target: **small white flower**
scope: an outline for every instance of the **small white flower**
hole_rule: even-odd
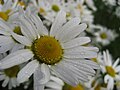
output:
[[[0,6],[0,18],[1,18],[6,21],[11,21],[15,19],[18,15],[18,14],[14,12],[16,12],[18,8],[17,7],[18,0],[15,0],[13,3],[12,0],[6,0],[8,1],[4,2],[4,4]]]
[[[113,31],[101,26],[97,26],[98,31],[92,34],[95,34],[96,38],[95,39],[96,41],[101,43],[102,45],[106,45],[110,44],[110,42],[114,40],[118,35]]]
[[[1,19],[0,20],[0,53],[4,53],[10,50],[19,43],[17,42],[13,39],[13,38],[11,34],[13,32],[20,34],[21,34],[21,32],[20,27],[16,26],[13,24],[7,22]]]
[[[101,69],[103,74],[105,74],[104,79],[104,81],[107,85],[107,89],[109,90],[113,90],[114,84],[114,82],[118,80],[119,82],[120,78],[120,74],[119,76],[120,70],[120,65],[118,65],[119,61],[120,61],[119,58],[113,63],[113,60],[109,52],[108,51],[107,49],[106,53],[104,50],[103,55],[103,59],[100,60],[99,58],[99,60]]]
[[[76,18],[71,19],[70,21],[66,23],[66,14],[64,11],[60,11],[51,27],[50,31],[49,32],[43,24],[40,18],[35,14],[29,14],[29,15],[23,12],[22,12],[20,18],[19,16],[21,26],[21,30],[23,35],[19,35],[15,33],[11,33],[15,40],[16,40],[27,47],[27,48],[19,50],[13,53],[12,53],[0,61],[0,69],[3,69],[11,67],[28,61],[31,59],[31,61],[18,73],[18,77],[17,80],[21,83],[25,81],[34,73],[34,86],[35,90],[39,89],[40,90],[44,88],[44,84],[48,82],[50,79],[51,72],[52,70],[55,74],[55,75],[59,77],[64,81],[69,84],[73,86],[75,86],[79,84],[79,82],[84,82],[88,81],[88,76],[93,76],[95,73],[94,69],[98,69],[99,67],[95,62],[88,60],[85,59],[88,58],[93,58],[97,56],[97,54],[98,48],[94,47],[88,47],[84,46],[85,44],[90,42],[90,38],[88,37],[77,37],[79,34],[85,30],[87,26],[85,23],[79,24],[80,23],[80,19],[76,17]]]

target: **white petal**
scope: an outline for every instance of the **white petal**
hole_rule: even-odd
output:
[[[43,77],[39,82],[42,84],[43,84],[47,83],[50,79],[50,71],[48,65],[44,64],[42,64],[41,67],[41,72],[42,72],[44,76]]]
[[[28,80],[28,79],[35,71],[39,66],[39,62],[35,60],[34,60],[30,62],[23,68],[23,69],[19,71],[17,78],[18,82],[21,83],[27,80]]]
[[[0,18],[0,27],[2,28],[7,32],[11,32],[12,30],[11,26],[10,28],[9,25],[9,24]]]
[[[66,52],[68,51],[64,52],[64,56],[62,57],[74,59],[75,58],[96,58],[97,57],[97,53],[92,51],[86,51],[74,52],[76,51],[72,52]]]
[[[6,87],[6,85],[7,85],[9,81],[9,77],[6,77],[2,84],[2,87]]]
[[[42,74],[40,64],[39,66],[34,73],[34,90],[44,90],[44,84],[40,84],[39,82],[43,77],[43,72]]]
[[[71,40],[71,41],[64,43],[62,43],[62,47],[65,49],[76,47],[87,43],[91,41],[89,37],[79,37],[77,38]]]
[[[9,36],[0,36],[0,53],[3,53],[11,49],[12,49],[12,48],[15,44],[14,40]]]
[[[5,75],[0,75],[0,81],[5,79]]]
[[[64,33],[64,31],[71,27],[78,25],[80,22],[81,21],[79,17],[74,17],[76,18],[73,18],[64,25],[59,29],[58,30],[59,33],[56,33],[55,37],[56,39],[57,37],[58,41],[61,36],[60,32],[61,33]]]
[[[25,30],[25,31],[30,33],[32,38],[32,39],[36,39],[38,35],[36,34],[34,26],[33,28],[31,24],[30,18],[29,18],[26,16],[22,16],[20,17],[21,23],[21,24],[25,26],[27,30]]]
[[[120,65],[118,66],[116,66],[115,69],[116,72],[120,72]]]
[[[54,22],[51,27],[50,32],[51,37],[52,36],[55,36],[58,30],[59,29],[60,29],[63,24],[64,22],[65,24],[66,18],[66,13],[64,11],[60,11],[56,17]]]
[[[66,62],[67,63],[71,66],[73,66],[79,69],[80,70],[82,70],[80,71],[84,73],[82,74],[89,75],[93,76],[95,73],[95,72],[91,66],[84,63],[83,63],[85,60],[82,62],[80,61],[82,60],[72,60],[64,59]],[[89,62],[88,61],[88,63],[89,63]],[[84,78],[84,75],[83,76]]]
[[[11,82],[13,87],[16,87],[16,78],[11,78]]]
[[[119,58],[114,62],[113,67],[114,69],[118,64],[120,60]]]
[[[51,75],[50,80],[51,80],[61,85],[64,85],[64,82],[60,79],[58,77],[52,76]]]
[[[111,77],[108,75],[107,74],[104,78],[104,82],[107,83],[109,82],[107,81],[109,81]]]
[[[50,83],[49,81],[46,85],[46,87],[57,90],[62,89],[62,86],[58,84],[55,82],[50,81]]]
[[[78,52],[89,51],[98,52],[98,48],[96,47],[87,47],[83,46],[80,46],[72,48],[68,49],[65,49],[64,52]]]
[[[86,29],[87,25],[85,23],[81,23],[83,24],[77,25],[76,26],[66,29],[68,30],[63,31],[63,33],[62,33],[60,38],[58,39],[62,42],[65,42],[70,40],[76,37],[77,36]]]
[[[48,31],[46,27],[44,26],[42,21],[41,20],[37,15],[34,14],[30,16],[33,18],[31,18],[36,26],[37,30],[40,35],[48,35]]]
[[[27,38],[24,36],[19,35],[15,33],[12,33],[12,35],[14,38],[16,40],[22,44],[27,46],[31,46],[32,42]]]
[[[19,50],[15,52],[10,54],[0,61],[0,69],[4,69],[9,68],[16,65],[23,63],[29,60],[34,56],[32,52],[28,49],[22,49],[24,50]]]
[[[79,81],[80,82],[82,83],[88,81],[88,76],[87,75],[91,74],[90,73],[85,71],[85,70],[82,69],[82,66],[81,68],[75,64],[71,63],[69,63],[64,61],[62,62],[61,63],[64,68],[67,68],[65,69],[72,73],[74,77],[76,77]],[[93,76],[94,74],[93,73],[95,72],[91,73]],[[92,71],[93,71],[93,70],[92,69]]]
[[[59,65],[57,65],[51,68],[55,73],[58,77],[59,77],[64,81],[69,84],[73,86],[77,86],[79,82],[78,81],[77,77],[75,77],[73,72],[69,71],[69,68],[66,68],[65,65],[63,65],[59,63]]]

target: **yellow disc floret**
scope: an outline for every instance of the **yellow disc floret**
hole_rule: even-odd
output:
[[[58,5],[54,4],[52,6],[52,10],[56,12],[58,12],[60,9]]]
[[[44,36],[40,37],[40,38],[35,40],[32,46],[33,54],[34,52],[35,56],[37,59],[38,60],[42,63],[43,63],[47,64],[52,65],[60,61],[62,58],[63,51],[60,44],[55,38],[48,36]]]
[[[7,21],[9,17],[9,12],[10,14],[11,10],[7,10],[6,12],[0,12],[0,18],[1,18],[6,21]]]
[[[110,66],[106,66],[106,71],[110,76],[115,77],[116,73],[114,69]]]
[[[103,33],[100,34],[100,36],[102,39],[106,39],[107,38],[107,34],[103,32]]]
[[[6,75],[6,76],[11,77],[16,77],[20,69],[19,66],[16,65],[16,66],[6,69],[4,71]]]

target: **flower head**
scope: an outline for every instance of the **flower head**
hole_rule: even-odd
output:
[[[98,69],[99,67],[95,62],[85,59],[93,58],[97,56],[97,54],[98,48],[94,47],[87,47],[83,45],[90,42],[90,38],[88,37],[77,37],[79,34],[85,30],[87,26],[85,23],[79,24],[81,20],[77,17],[72,19],[68,22],[66,24],[66,14],[64,11],[60,11],[51,27],[50,31],[49,32],[43,24],[40,18],[35,14],[28,14],[23,12],[19,18],[19,19],[22,35],[17,34],[13,32],[12,35],[15,40],[22,44],[26,46],[26,48],[22,49],[10,54],[1,61],[0,68],[3,69],[11,67],[15,65],[23,63],[28,61],[31,60],[18,74],[18,76],[17,80],[21,83],[25,81],[34,73],[34,80],[35,80],[34,84],[35,88],[42,88],[45,86],[41,86],[48,82],[50,79],[51,71],[55,73],[56,76],[60,78],[67,83],[73,86],[75,86],[79,84],[79,82],[84,82],[88,81],[88,75],[93,76],[95,73],[94,69]]]

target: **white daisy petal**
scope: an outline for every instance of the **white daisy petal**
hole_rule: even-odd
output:
[[[56,33],[55,37],[59,40],[59,38],[60,38],[62,33],[64,33],[64,31],[71,27],[78,25],[80,22],[81,21],[79,17],[76,17],[74,18],[69,21],[59,29],[58,30],[59,33]],[[61,33],[61,34],[60,35],[60,33]]]
[[[72,48],[63,50],[66,52],[76,52],[87,51],[91,51],[98,52],[99,49],[96,47],[87,47],[83,46],[80,46]]]
[[[11,80],[10,78],[8,85],[8,89],[12,89],[12,85]]]
[[[114,69],[118,64],[120,60],[119,58],[114,62],[113,67]]]
[[[108,50],[106,50],[106,56],[108,63],[109,66],[113,65],[112,64],[112,59]]]
[[[92,77],[95,73],[96,72],[92,69],[94,68],[92,68],[88,65],[84,63],[80,62],[80,60],[75,60],[77,61],[72,60],[64,59],[66,62],[70,64],[70,66],[74,66],[78,68],[78,69],[82,71],[87,75],[92,75]],[[89,63],[89,62],[88,61],[88,63]]]
[[[63,66],[65,68],[69,69],[67,70],[69,71],[74,74],[73,75],[74,77],[78,77],[77,78],[81,83],[84,82],[88,81],[88,76],[87,78],[88,73],[79,68],[80,67],[72,63],[71,62],[70,66],[68,62],[64,62],[64,61],[60,63],[62,67]]]
[[[81,60],[80,61],[80,62],[85,64],[94,69],[100,69],[99,63],[98,65],[96,62],[89,60],[83,60],[85,61]]]
[[[77,36],[86,29],[87,25],[84,23],[82,23],[82,24],[74,26],[75,27],[68,28],[68,29],[64,31],[65,32],[60,35],[62,37],[58,39],[62,42],[65,42],[70,40],[76,37]]]
[[[78,81],[76,77],[72,75],[74,74],[68,70],[70,69],[67,69],[63,66],[59,65],[61,66],[57,65],[51,68],[57,75],[59,77],[64,81],[73,86],[77,86],[78,85]]]
[[[110,78],[112,78],[108,75],[107,74],[104,78],[104,82],[107,83],[108,83]]]
[[[56,77],[52,76],[51,75],[50,80],[54,81],[60,85],[64,85],[63,81],[60,79]]]
[[[3,29],[7,32],[11,32],[13,29],[10,27],[9,26],[7,22],[6,22],[0,18],[0,27],[5,28]]]
[[[33,14],[33,15],[30,16],[33,18],[31,18],[35,24],[38,32],[39,32],[40,35],[48,35],[48,31],[44,25],[43,24],[41,20],[38,16]]]
[[[0,75],[0,81],[5,79],[5,75]]]
[[[58,90],[63,86],[61,86],[58,84],[54,82],[48,82],[46,85],[46,87],[52,88],[53,89]]]
[[[76,47],[90,42],[91,41],[89,37],[79,37],[74,39],[73,39],[68,42],[64,43],[62,43],[62,47],[65,49]]]
[[[116,72],[120,72],[120,65],[118,66],[116,66],[115,69]]]
[[[76,51],[72,52],[66,52],[68,51],[64,52],[64,57],[67,58],[72,58],[70,59],[79,58],[96,58],[97,57],[97,53],[92,51],[84,51],[74,52]]]
[[[28,79],[35,71],[39,66],[39,62],[35,60],[34,60],[30,62],[23,68],[23,69],[19,71],[17,78],[18,82],[21,83],[27,80],[28,80]]]
[[[2,87],[6,87],[6,85],[7,85],[9,81],[9,77],[6,77],[2,84]]]
[[[16,40],[22,44],[28,46],[30,46],[32,43],[29,39],[23,36],[19,35],[15,33],[12,33],[12,35],[14,38]]]
[[[49,68],[46,64],[42,64],[41,67],[41,72],[43,73],[43,77],[40,81],[39,80],[40,84],[44,84],[48,82],[50,79],[50,72]]]
[[[58,30],[66,21],[66,13],[64,11],[60,11],[56,17],[54,22],[51,27],[50,31],[50,35],[53,36],[55,36],[58,31]]]
[[[23,63],[29,60],[33,57],[33,53],[29,50],[27,49],[23,49],[25,50],[19,50],[15,52],[10,54],[0,61],[0,69],[4,69],[9,68],[16,65]]]
[[[11,82],[13,87],[16,87],[16,78],[11,78]]]
[[[29,17],[24,16],[20,17],[20,18],[22,26],[24,24],[26,26],[27,30],[26,31],[30,33],[32,38],[34,39],[37,38],[37,35],[35,31],[34,26],[33,28],[30,21],[29,20],[31,19],[27,18]]]
[[[3,53],[11,49],[12,49],[12,48],[15,44],[14,40],[10,37],[8,36],[0,36],[0,53]]]
[[[44,90],[44,86],[46,86],[44,84],[40,84],[39,82],[43,77],[43,72],[42,74],[40,64],[39,66],[34,73],[34,90]]]

